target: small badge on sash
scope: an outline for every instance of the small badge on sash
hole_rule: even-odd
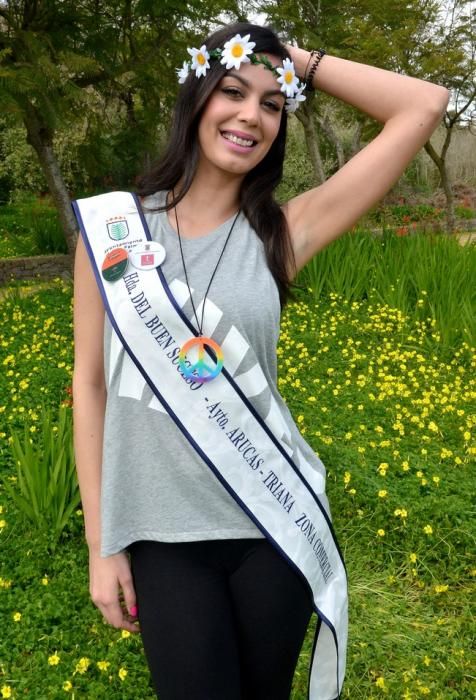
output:
[[[102,264],[102,275],[105,280],[111,282],[117,281],[119,279],[124,275],[128,264],[128,252],[123,248],[115,248],[106,255]]]
[[[155,268],[162,264],[166,256],[165,248],[158,242],[151,241],[145,244],[144,247],[137,248],[131,251],[129,255],[131,263],[135,268],[142,270],[150,270]]]
[[[127,221],[124,216],[115,216],[117,217],[112,217],[106,220],[106,223],[109,237],[113,240],[117,241],[125,239],[129,234],[129,230],[128,226]]]

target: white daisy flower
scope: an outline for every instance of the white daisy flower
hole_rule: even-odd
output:
[[[184,83],[189,74],[190,70],[190,63],[185,61],[183,63],[183,67],[180,69],[176,69],[176,73],[177,73],[179,79],[178,83]]]
[[[293,98],[295,93],[298,89],[298,78],[296,75],[293,62],[289,59],[283,59],[283,67],[276,69],[280,76],[277,80],[282,85],[281,90],[289,98]]]
[[[222,53],[221,64],[226,64],[225,66],[227,70],[232,68],[239,69],[241,63],[251,62],[247,55],[252,53],[255,46],[255,42],[250,42],[250,33],[242,38],[238,33],[233,38],[225,43]]]
[[[295,113],[298,108],[298,103],[295,99],[291,98],[287,98],[285,104],[285,109],[288,114],[291,113]]]
[[[305,101],[307,97],[303,93],[305,88],[305,84],[301,84],[299,88],[293,97],[288,97],[286,100],[285,108],[288,113],[293,113],[299,108],[299,103]]]
[[[209,60],[210,56],[206,48],[206,45],[202,45],[200,49],[192,48],[193,49],[187,48],[188,53],[191,55],[192,59],[191,69],[196,71],[196,77],[206,76],[206,70],[210,67]]]

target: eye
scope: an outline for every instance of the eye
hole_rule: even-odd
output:
[[[222,87],[222,92],[228,95],[233,98],[240,97],[242,96],[241,92],[238,88],[232,87],[224,87],[223,89]]]
[[[272,111],[279,112],[281,111],[281,106],[275,102],[273,101],[268,100],[263,104],[268,108],[272,110]]]

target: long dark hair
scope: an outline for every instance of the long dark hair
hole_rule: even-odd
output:
[[[277,284],[282,308],[292,295],[291,288],[295,269],[295,261],[286,219],[273,194],[282,177],[286,138],[287,114],[283,108],[279,132],[266,156],[243,179],[240,190],[240,207],[264,245],[268,266]],[[158,191],[172,191],[183,177],[182,189],[175,194],[175,198],[156,210],[166,211],[176,206],[190,188],[198,167],[200,151],[198,137],[198,126],[207,101],[225,74],[227,69],[217,60],[211,60],[206,76],[198,79],[192,74],[188,76],[178,95],[167,147],[158,163],[148,172],[138,178],[137,193],[141,196],[151,195]],[[281,59],[291,57],[272,29],[248,23],[241,22],[225,26],[212,34],[204,42],[208,50],[220,48],[236,34],[251,34],[251,40],[255,42],[254,53],[268,53]]]

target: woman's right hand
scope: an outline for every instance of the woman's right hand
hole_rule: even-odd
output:
[[[95,550],[89,550],[89,567],[90,593],[93,603],[98,607],[106,621],[114,627],[125,629],[133,633],[140,632],[138,625],[133,623],[130,618],[138,617],[127,613],[137,604],[129,560],[127,554],[123,552],[104,558]],[[121,606],[124,602],[126,610]]]

